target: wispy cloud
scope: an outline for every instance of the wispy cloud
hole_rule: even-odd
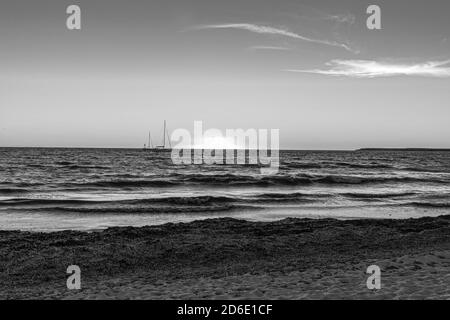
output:
[[[239,29],[261,34],[277,35],[291,38],[314,43],[342,48],[353,53],[359,53],[359,51],[352,48],[347,44],[334,41],[323,40],[315,39],[301,35],[297,33],[285,29],[247,23],[238,23],[236,24],[221,24],[203,25],[194,27],[194,29],[200,30],[203,29]]]
[[[325,14],[324,17],[325,20],[329,20],[334,21],[338,23],[345,23],[351,25],[355,24],[356,18],[355,16],[351,14],[347,14],[335,15]]]
[[[299,70],[291,69],[285,71],[337,76],[343,76],[361,78],[390,77],[391,76],[415,76],[438,77],[450,77],[450,60],[442,61],[432,61],[415,64],[397,64],[365,60],[332,60],[326,64],[329,68],[325,70],[316,69],[314,70]]]

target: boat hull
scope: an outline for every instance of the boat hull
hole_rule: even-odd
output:
[[[152,152],[159,153],[167,153],[172,151],[172,149],[166,148],[146,148],[142,150]]]

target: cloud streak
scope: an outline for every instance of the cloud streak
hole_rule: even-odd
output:
[[[262,34],[275,35],[287,37],[308,42],[331,46],[338,47],[342,48],[355,54],[360,52],[352,48],[348,45],[344,43],[340,43],[335,41],[321,40],[310,38],[288,30],[286,29],[276,28],[268,26],[259,25],[247,23],[238,23],[236,24],[221,24],[203,25],[193,28],[198,30],[209,29],[236,29],[249,31],[255,33]]]
[[[334,21],[340,23],[345,23],[351,25],[355,24],[356,18],[355,16],[351,14],[335,15],[330,15],[326,14],[324,19]]]
[[[323,70],[319,69],[311,70],[300,70],[290,69],[284,71],[317,74],[335,76],[342,76],[358,78],[393,77],[391,76],[413,76],[436,77],[450,77],[450,60],[442,61],[431,61],[423,63],[413,64],[396,64],[365,60],[333,60],[325,64],[330,68]]]

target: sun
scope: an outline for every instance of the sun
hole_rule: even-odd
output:
[[[221,136],[207,136],[202,139],[202,143],[195,145],[194,144],[194,148],[201,149],[212,149],[210,150],[217,149],[238,149],[242,148],[235,143],[234,143],[233,139]]]

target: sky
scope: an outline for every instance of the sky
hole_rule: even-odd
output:
[[[280,148],[291,149],[352,149],[364,147],[426,147],[449,148],[450,126],[450,2],[446,0],[419,1],[415,0],[376,1],[354,0],[145,0],[118,1],[114,0],[48,0],[32,1],[17,0],[0,2],[0,146],[57,147],[143,147],[150,129],[154,140],[162,139],[162,122],[167,119],[169,132],[181,128],[193,131],[194,120],[203,121],[204,129],[280,129]],[[66,8],[74,3],[81,8],[81,30],[68,30]],[[366,25],[368,6],[374,4],[381,8],[381,30],[369,30]]]

